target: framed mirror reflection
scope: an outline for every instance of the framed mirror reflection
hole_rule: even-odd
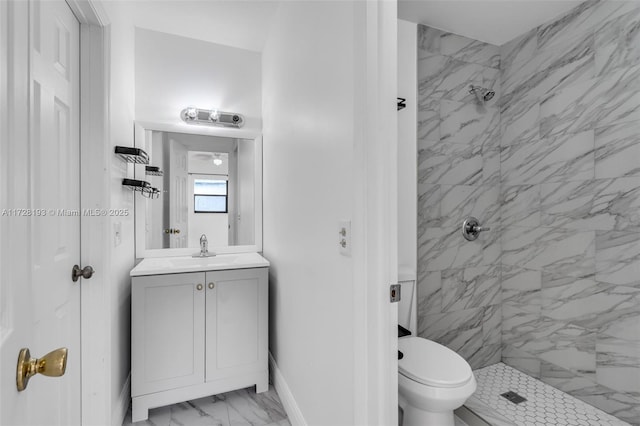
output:
[[[146,181],[159,190],[157,199],[135,198],[136,228],[136,257],[158,257],[196,254],[199,250],[201,236],[206,235],[210,253],[236,253],[262,250],[262,154],[261,137],[247,132],[210,128],[138,123],[136,127],[136,146],[146,151],[150,159],[149,165],[135,165],[135,178]]]

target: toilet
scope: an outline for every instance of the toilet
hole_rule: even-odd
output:
[[[398,349],[402,354],[402,358],[398,360],[398,370],[399,404],[403,411],[402,426],[454,426],[454,410],[461,406],[475,392],[477,384],[470,366],[460,355],[446,347],[430,340],[415,336],[417,328],[417,309],[415,283],[410,274],[401,274],[401,300],[399,304],[399,324],[410,331],[411,335],[398,338]]]

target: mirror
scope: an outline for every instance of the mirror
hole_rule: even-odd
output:
[[[260,137],[234,130],[172,125],[168,126],[136,124],[136,147],[145,150],[150,157],[149,165],[135,165],[135,179],[146,181],[159,190],[158,198],[144,198],[136,193],[135,200],[136,226],[136,257],[152,257],[196,254],[200,249],[199,242],[201,235],[206,235],[210,253],[231,253],[261,250],[262,153]]]

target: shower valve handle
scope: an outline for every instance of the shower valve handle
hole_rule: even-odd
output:
[[[489,231],[491,227],[484,227],[480,225],[478,220],[474,217],[469,217],[463,222],[462,231],[464,238],[469,241],[473,241],[477,239],[481,231]]]

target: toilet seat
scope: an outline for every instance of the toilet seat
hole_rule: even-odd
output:
[[[398,361],[399,373],[410,379],[428,386],[448,388],[459,387],[469,382],[473,376],[470,366],[461,356],[448,348],[435,342],[419,337],[405,337],[398,340],[398,348],[405,356]]]

